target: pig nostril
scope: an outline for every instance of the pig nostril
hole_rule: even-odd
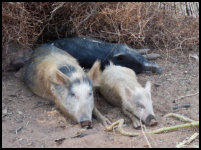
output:
[[[145,123],[146,125],[150,125],[151,120],[153,120],[154,119],[155,121],[155,117],[152,115],[150,115],[146,118]]]
[[[93,128],[92,123],[92,122],[87,120],[87,121],[80,122],[81,124],[82,129],[83,128],[92,129]]]
[[[149,126],[155,126],[159,123],[154,119],[152,119],[149,124]]]

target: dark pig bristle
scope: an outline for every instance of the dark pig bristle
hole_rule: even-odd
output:
[[[59,68],[60,71],[66,75],[70,77],[72,74],[73,73],[77,70],[76,69],[74,66],[70,65],[65,65],[67,66],[63,66]]]
[[[91,88],[92,86],[92,82],[87,78],[89,77],[83,77],[81,78],[77,78],[72,81],[69,85],[69,90],[71,90],[73,86],[74,85],[83,83],[88,84]]]

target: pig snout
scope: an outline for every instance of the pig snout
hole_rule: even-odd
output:
[[[92,122],[88,120],[86,120],[81,122],[80,123],[82,128],[85,128],[90,129],[94,126],[92,126]]]
[[[148,126],[156,126],[157,124],[157,122],[155,116],[151,115],[148,115],[148,116],[145,121],[145,124]]]

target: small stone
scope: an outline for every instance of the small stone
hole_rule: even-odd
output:
[[[5,108],[2,112],[3,115],[6,115],[7,113],[7,108]]]
[[[18,111],[18,114],[22,115],[23,113],[24,112]]]

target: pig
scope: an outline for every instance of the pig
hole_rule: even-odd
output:
[[[96,38],[80,37],[71,37],[73,38],[69,38],[59,39],[54,41],[50,43],[59,48],[67,52],[77,59],[82,67],[86,68],[90,68],[97,59],[101,61],[101,69],[104,69],[105,66],[109,64],[109,61],[112,61],[114,64],[123,66],[128,67],[135,71],[137,74],[145,72],[150,72],[160,74],[162,73],[162,68],[156,64],[149,61],[143,56],[137,53],[138,51],[143,53],[149,50],[145,49],[143,49],[137,50],[138,49],[133,49],[124,44],[120,44],[112,43],[105,42]]]
[[[107,101],[111,104],[115,106],[120,107],[123,113],[131,119],[134,128],[139,128],[140,126],[140,120],[146,125],[156,125],[157,123],[153,109],[152,101],[151,96],[151,84],[148,80],[145,86],[146,87],[142,87],[138,81],[135,72],[131,69],[126,67],[115,65],[111,62],[110,61],[110,65],[106,66],[106,67],[102,72],[98,71],[98,83],[97,87],[101,94],[105,99]],[[100,69],[100,63],[99,61],[99,65],[96,66],[96,70],[101,70]]]
[[[93,66],[87,75],[84,71],[80,66],[76,59],[66,52],[52,45],[44,44],[37,48],[34,52],[31,57],[22,70],[22,79],[26,85],[30,88],[31,91],[42,98],[52,100],[65,115],[77,123],[80,123],[82,127],[92,128],[92,111],[96,117],[101,120],[104,125],[110,124],[109,120],[100,113],[94,105],[93,86],[93,81],[95,76],[96,78],[96,73]]]

